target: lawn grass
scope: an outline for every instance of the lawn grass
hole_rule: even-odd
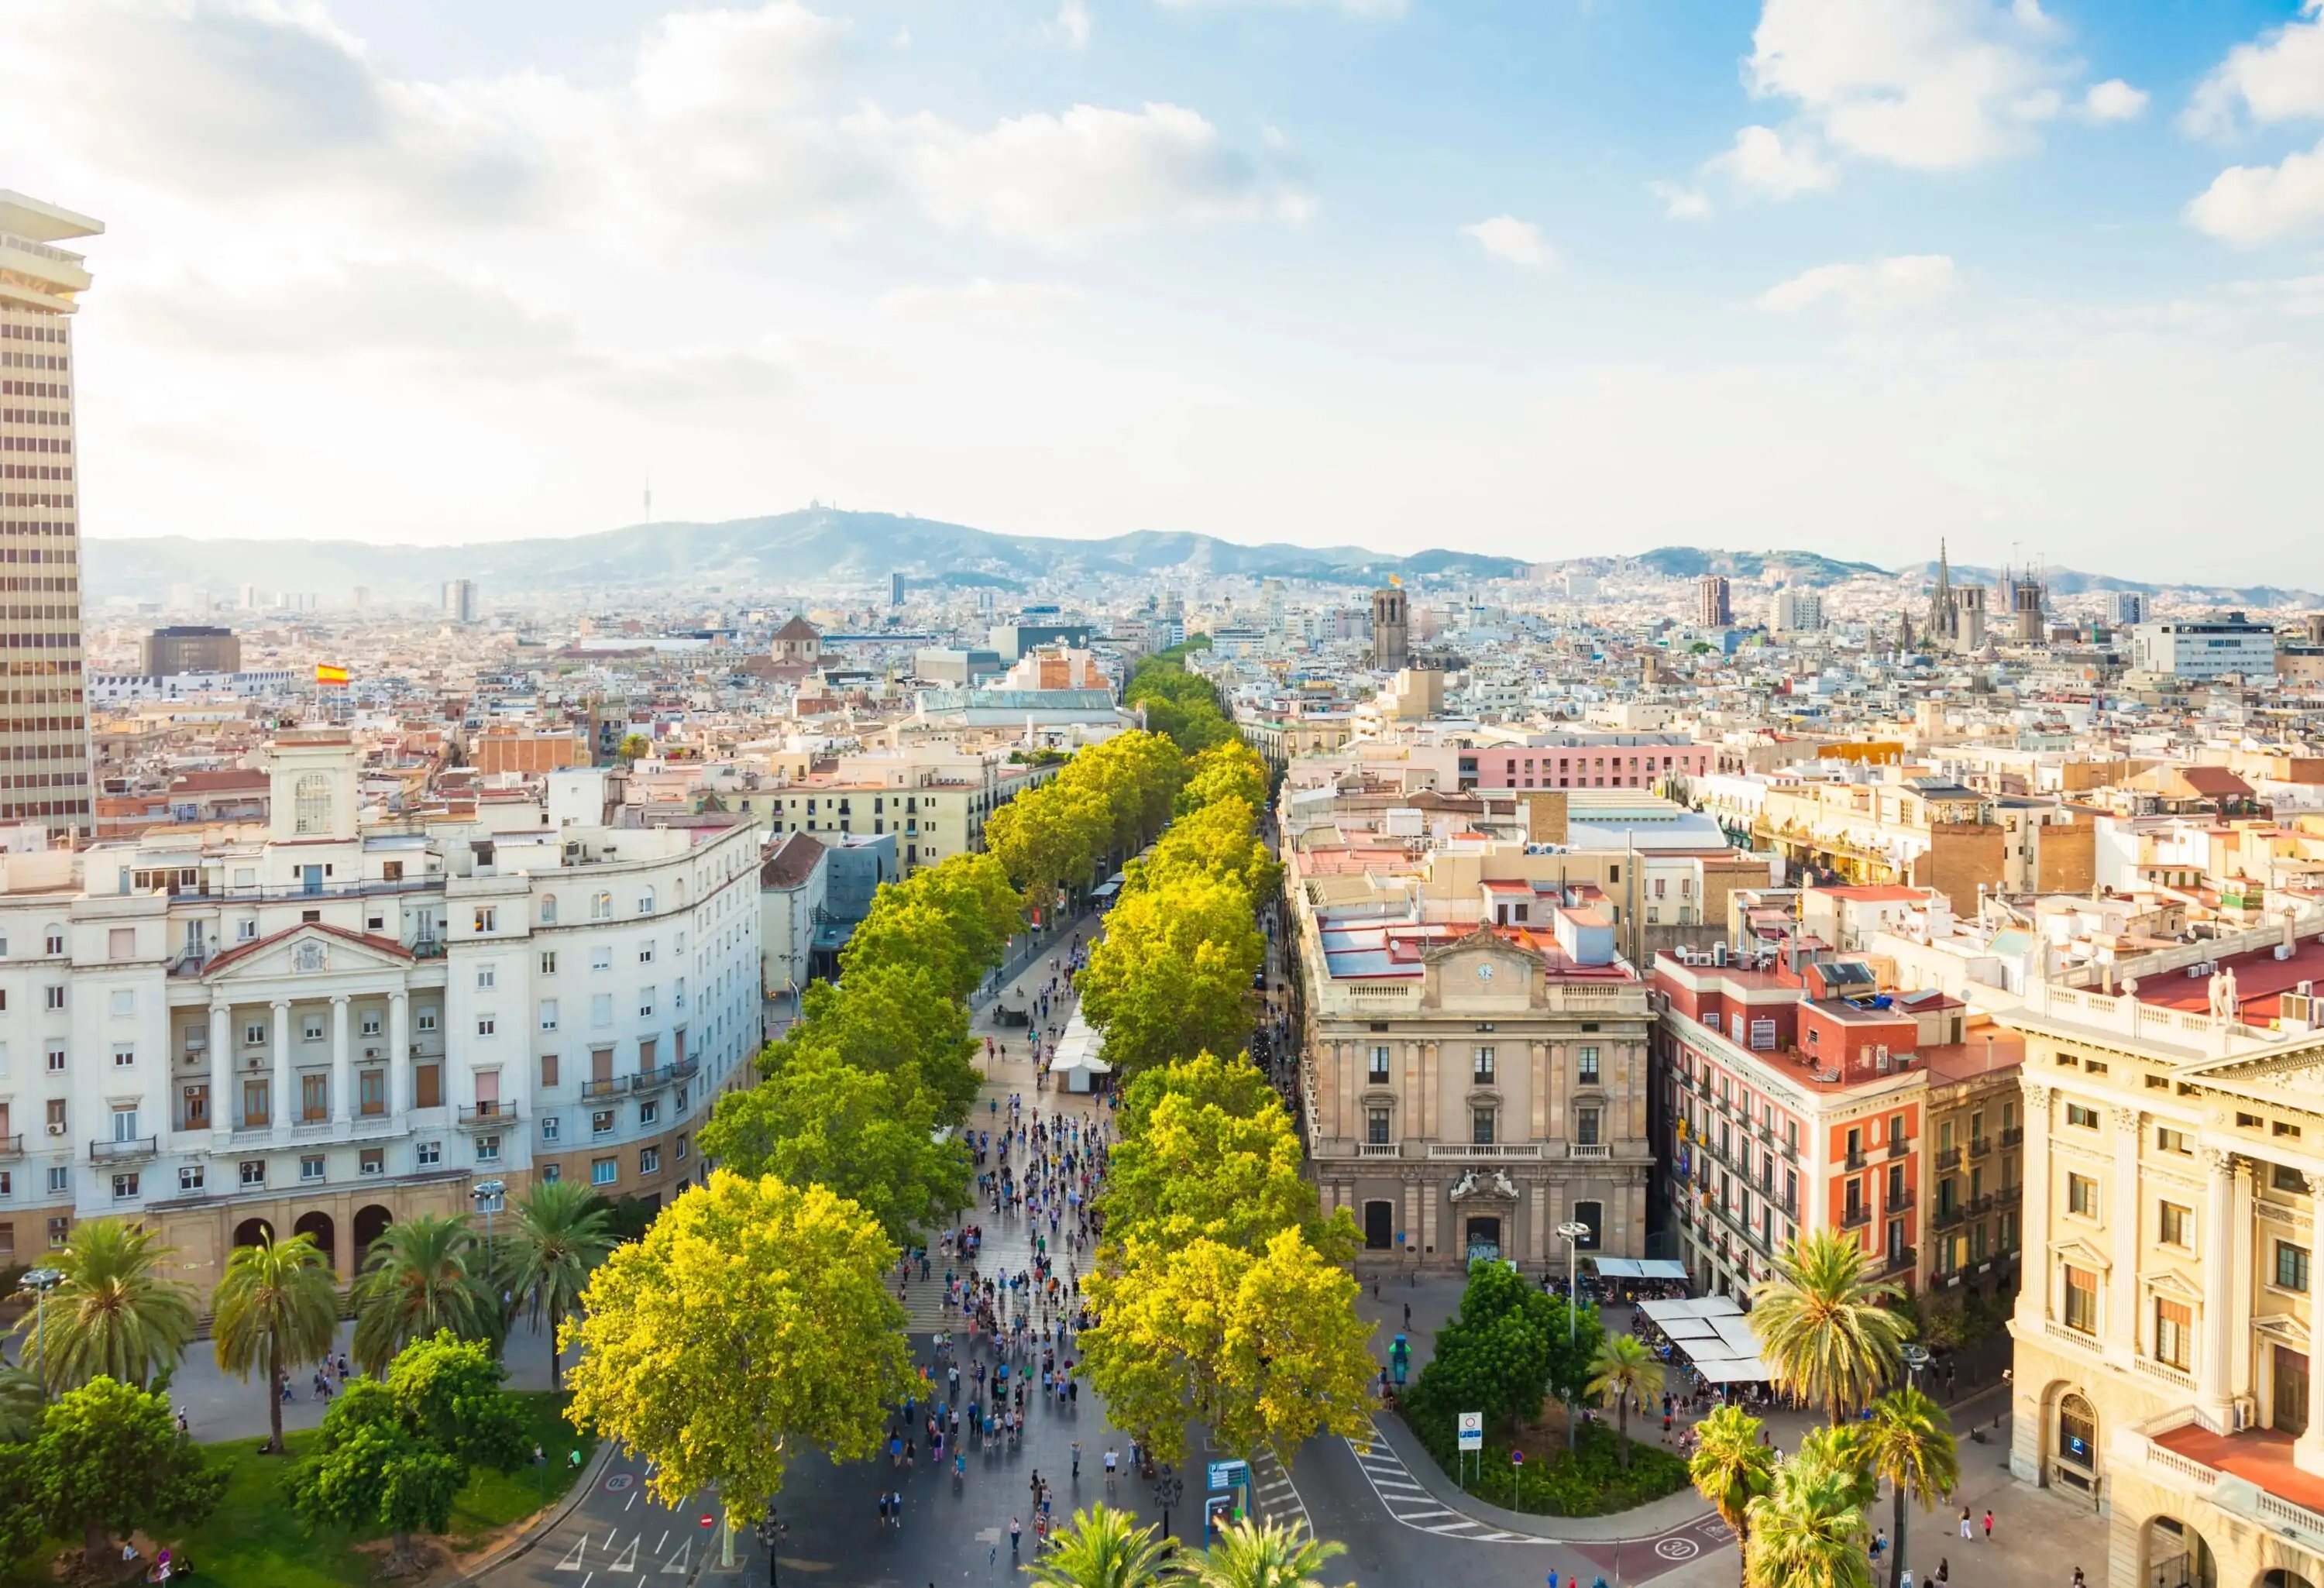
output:
[[[228,1468],[227,1490],[210,1519],[180,1541],[197,1568],[197,1583],[289,1588],[354,1588],[374,1581],[380,1563],[378,1552],[360,1553],[355,1546],[386,1537],[378,1529],[354,1531],[309,1524],[292,1511],[283,1492],[283,1473],[305,1454],[317,1435],[308,1431],[287,1434],[288,1457],[260,1456],[261,1438],[236,1439],[204,1447],[211,1462]],[[511,1475],[479,1470],[456,1498],[450,1527],[440,1541],[456,1552],[474,1550],[500,1530],[563,1497],[576,1475],[567,1458],[577,1448],[586,1467],[595,1438],[577,1435],[560,1415],[566,1396],[519,1391],[512,1396],[524,1417],[526,1445],[540,1444],[549,1456],[546,1468],[526,1466]],[[9,1588],[46,1582],[46,1564],[66,1543],[51,1539],[26,1564],[0,1578]]]

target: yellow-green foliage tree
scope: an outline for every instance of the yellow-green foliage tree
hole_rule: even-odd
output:
[[[1253,901],[1271,897],[1279,889],[1281,870],[1255,832],[1256,810],[1238,797],[1227,797],[1182,814],[1144,858],[1134,863],[1125,880],[1126,891],[1166,884],[1190,876],[1209,876],[1233,882]]]
[[[1263,761],[1246,744],[1239,739],[1218,744],[1188,759],[1186,780],[1177,795],[1178,808],[1182,812],[1228,799],[1238,799],[1256,811],[1266,804],[1269,779]]]
[[[1000,861],[989,854],[958,854],[879,889],[869,914],[852,934],[844,961],[844,973],[852,974],[857,966],[918,965],[936,971],[949,998],[963,999],[1003,959],[1009,939],[1022,928],[1022,904]]]
[[[1345,1209],[1323,1217],[1314,1186],[1302,1173],[1303,1150],[1283,1103],[1250,1060],[1240,1056],[1226,1061],[1206,1052],[1194,1059],[1149,1071],[1132,1083],[1136,1123],[1113,1153],[1103,1203],[1108,1242],[1117,1248],[1142,1242],[1166,1251],[1201,1237],[1246,1250],[1262,1246],[1282,1229],[1297,1229],[1328,1261],[1347,1261],[1360,1244],[1360,1234]]]
[[[1087,885],[1099,861],[1111,854],[1127,854],[1150,840],[1168,818],[1185,772],[1185,760],[1171,741],[1158,734],[1133,731],[1082,749],[1045,785],[1024,792],[987,819],[984,837],[988,849],[1036,905],[1046,905],[1063,888]]]
[[[1204,1420],[1221,1446],[1246,1456],[1265,1442],[1286,1457],[1318,1429],[1350,1436],[1365,1429],[1372,1407],[1370,1386],[1376,1369],[1367,1345],[1370,1329],[1353,1311],[1357,1283],[1346,1269],[1319,1254],[1296,1228],[1286,1228],[1254,1249],[1202,1238],[1171,1249],[1141,1240],[1130,1242],[1115,1266],[1102,1267],[1085,1285],[1102,1321],[1081,1337],[1085,1371],[1116,1424],[1136,1432],[1163,1460],[1184,1460],[1189,1418]]]
[[[585,1316],[560,1327],[559,1346],[580,1356],[569,1375],[574,1425],[595,1429],[648,1458],[648,1491],[669,1506],[706,1486],[717,1489],[730,1519],[754,1522],[781,1490],[790,1454],[812,1447],[842,1460],[866,1459],[881,1446],[887,1406],[914,1388],[901,1310],[883,1284],[898,1250],[865,1210],[818,1186],[795,1189],[770,1176],[754,1180],[722,1169],[666,1209],[641,1241],[622,1248],[596,1269],[584,1296]]]
[[[1093,948],[1078,981],[1086,1017],[1103,1030],[1103,1057],[1125,1076],[1204,1052],[1239,1051],[1253,1023],[1251,983],[1264,959],[1265,946],[1247,892],[1231,882],[1192,876],[1125,893],[1106,919],[1106,935]]]

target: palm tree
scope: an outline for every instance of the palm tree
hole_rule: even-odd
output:
[[[1024,1571],[1041,1588],[1153,1588],[1166,1581],[1163,1574],[1172,1545],[1156,1537],[1153,1526],[1136,1528],[1130,1514],[1102,1504],[1074,1513],[1070,1523],[1057,1532],[1050,1547]]]
[[[561,1357],[557,1339],[557,1325],[575,1309],[591,1272],[613,1248],[610,1210],[595,1194],[576,1181],[556,1180],[537,1183],[515,1207],[517,1227],[503,1250],[502,1279],[510,1292],[517,1296],[536,1334],[546,1321],[551,1339],[552,1390],[561,1387]]]
[[[263,1370],[271,1436],[261,1454],[281,1454],[283,1449],[279,1385],[289,1369],[328,1357],[337,1322],[338,1300],[334,1276],[311,1235],[301,1233],[278,1242],[270,1234],[258,1244],[235,1248],[213,1298],[215,1354],[222,1371],[238,1374],[246,1382],[254,1371]]]
[[[1755,1288],[1750,1322],[1778,1384],[1810,1404],[1823,1403],[1834,1426],[1866,1407],[1898,1372],[1901,1345],[1911,1329],[1909,1319],[1880,1304],[1896,1293],[1895,1287],[1868,1273],[1866,1254],[1851,1233],[1817,1231],[1794,1239],[1775,1260],[1775,1276]]]
[[[1620,1463],[1627,1472],[1630,1462],[1626,1419],[1631,1400],[1661,1391],[1665,1380],[1663,1366],[1636,1335],[1627,1334],[1606,1336],[1587,1368],[1592,1376],[1584,1388],[1584,1394],[1617,1408]]]
[[[17,1366],[0,1366],[0,1444],[15,1444],[30,1441],[40,1430],[45,1401],[39,1382],[30,1371]]]
[[[1315,1539],[1302,1522],[1285,1524],[1249,1517],[1225,1526],[1209,1548],[1189,1552],[1181,1569],[1181,1581],[1204,1588],[1326,1588],[1320,1575],[1326,1563],[1346,1552],[1343,1544]]]
[[[1960,1477],[1956,1445],[1946,1414],[1918,1389],[1907,1385],[1872,1403],[1870,1418],[1860,1429],[1859,1449],[1874,1473],[1892,1484],[1894,1491],[1894,1562],[1890,1582],[1900,1583],[1904,1566],[1907,1490],[1925,1511],[1953,1489]]]
[[[1748,1562],[1749,1542],[1748,1509],[1752,1500],[1770,1491],[1775,1466],[1774,1452],[1762,1441],[1762,1422],[1737,1407],[1721,1405],[1696,1426],[1698,1446],[1688,1465],[1694,1487],[1713,1507],[1722,1521],[1737,1535],[1741,1552]]]
[[[476,1242],[466,1215],[423,1214],[390,1225],[374,1242],[355,1287],[357,1314],[352,1345],[355,1362],[365,1372],[382,1371],[412,1338],[426,1338],[445,1328],[464,1339],[492,1339],[495,1310],[489,1285],[472,1266]]]
[[[188,1290],[162,1275],[173,1248],[160,1244],[151,1231],[124,1220],[102,1217],[78,1225],[53,1264],[64,1276],[47,1297],[44,1326],[36,1308],[19,1323],[20,1355],[33,1350],[40,1359],[40,1374],[51,1391],[69,1389],[102,1375],[143,1390],[155,1371],[173,1370],[195,1330],[195,1312]],[[32,1343],[36,1329],[45,1336],[36,1347]]]
[[[1746,1588],[1871,1588],[1868,1556],[1864,1543],[1866,1482],[1850,1459],[1851,1445],[1828,1429],[1807,1436],[1797,1455],[1776,1465],[1769,1492],[1752,1499],[1746,1507],[1749,1530],[1743,1574]]]

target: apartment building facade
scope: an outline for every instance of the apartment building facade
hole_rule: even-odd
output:
[[[103,223],[12,190],[0,189],[0,825],[34,824],[61,836],[86,840],[94,831],[82,629],[78,504],[82,481],[75,432],[73,317],[92,280],[83,257],[55,244],[103,233]]]
[[[31,1261],[86,1217],[128,1214],[159,1228],[198,1290],[214,1283],[229,1249],[272,1233],[312,1233],[344,1280],[385,1224],[420,1212],[467,1209],[476,1182],[584,1177],[605,1196],[670,1196],[700,1172],[692,1136],[718,1092],[746,1082],[761,1034],[757,832],[750,821],[660,830],[600,826],[602,791],[566,789],[455,820],[359,823],[355,750],[344,734],[301,731],[269,746],[272,817],[266,829],[148,836],[81,853],[6,856],[0,920],[0,1255]]]

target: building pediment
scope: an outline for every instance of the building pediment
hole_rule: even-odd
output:
[[[1471,996],[1520,999],[1530,994],[1530,977],[1538,964],[1531,955],[1504,940],[1489,928],[1480,928],[1464,938],[1425,951],[1422,962],[1434,973],[1440,994],[1446,997]]]
[[[2204,1294],[2199,1283],[2174,1269],[2162,1269],[2144,1275],[2144,1283],[2154,1295],[2192,1306],[2201,1303]]]
[[[2053,1256],[2076,1267],[2102,1273],[2111,1270],[2111,1260],[2102,1250],[2081,1239],[2052,1242],[2051,1251]]]
[[[295,979],[300,976],[404,969],[414,961],[410,951],[394,940],[309,921],[232,948],[210,959],[201,976],[206,984]]]

